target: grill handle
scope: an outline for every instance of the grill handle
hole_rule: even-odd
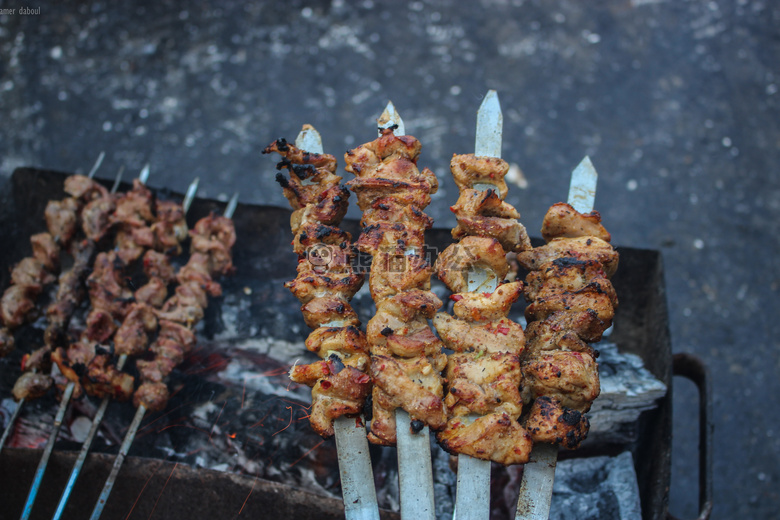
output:
[[[713,430],[711,398],[712,394],[711,381],[708,368],[697,356],[686,353],[678,353],[673,356],[673,375],[684,377],[690,380],[697,386],[699,393],[699,514],[696,520],[709,520],[713,506],[712,461],[712,436]],[[676,517],[667,512],[667,520],[678,520]]]

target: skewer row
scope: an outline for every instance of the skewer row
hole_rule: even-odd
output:
[[[440,255],[434,270],[454,293],[456,319],[440,312],[433,321],[443,341],[455,352],[447,365],[446,380],[441,380],[441,341],[426,327],[442,302],[424,295],[429,286],[430,265],[418,257],[424,232],[432,223],[421,211],[438,185],[434,175],[416,169],[419,142],[404,135],[403,123],[391,102],[379,120],[380,138],[346,153],[347,170],[357,176],[347,184],[356,194],[363,216],[359,248],[373,257],[369,285],[378,310],[366,328],[372,356],[372,413],[367,434],[372,443],[398,446],[401,513],[404,518],[432,518],[434,509],[427,426],[434,426],[440,445],[459,456],[456,513],[457,518],[489,518],[490,460],[506,464],[527,464],[518,509],[518,518],[547,518],[558,444],[575,449],[588,432],[586,413],[598,392],[598,375],[587,342],[598,340],[611,321],[617,301],[602,268],[611,275],[618,262],[597,212],[591,212],[596,173],[588,159],[573,173],[569,211],[556,204],[547,215],[542,233],[551,244],[534,250],[514,208],[505,202],[507,165],[501,159],[501,111],[495,91],[490,91],[478,113],[475,155],[453,157],[452,170],[462,195],[453,209],[459,222],[452,235],[460,240],[461,258],[450,249]],[[571,302],[588,315],[583,287],[596,285],[608,295],[600,300],[603,310],[587,332],[577,328],[576,319],[562,310]],[[506,318],[512,303],[522,295],[530,302],[525,319],[545,324],[533,326],[528,347],[521,326]],[[531,272],[525,282],[507,282],[506,252],[516,253],[521,265]],[[591,261],[592,268],[575,282],[554,265]],[[546,348],[568,369],[549,382],[550,358]],[[606,244],[598,258],[591,258],[590,244]],[[338,445],[340,467],[353,464]],[[375,496],[373,486],[365,486],[357,492]],[[555,338],[541,333],[552,326],[557,327]],[[358,518],[345,501],[347,518]],[[585,390],[572,392],[566,388],[585,386]],[[556,412],[551,420],[543,421],[549,411]],[[396,264],[395,274],[386,266]]]
[[[49,322],[45,335],[46,346],[22,358],[35,360],[34,367],[48,369],[50,355],[65,378],[59,410],[22,514],[23,519],[30,517],[51,450],[72,394],[86,393],[104,397],[53,518],[61,516],[110,399],[126,400],[134,395],[139,410],[164,408],[167,398],[167,389],[162,381],[195,342],[191,330],[202,315],[207,295],[218,295],[221,289],[211,276],[233,272],[230,250],[236,239],[231,219],[237,204],[237,195],[227,204],[225,217],[211,216],[201,219],[189,234],[184,217],[197,191],[197,179],[189,188],[183,204],[157,200],[145,186],[149,171],[148,165],[142,170],[131,191],[115,198],[119,177],[110,193],[90,179],[102,160],[102,154],[89,176],[73,176],[66,179],[66,190],[72,198],[48,204],[47,224],[56,244],[72,239],[81,227],[85,236],[78,244],[75,266],[61,276],[57,299],[46,309]],[[91,306],[84,331],[77,343],[68,343],[68,322],[79,301],[80,288],[91,268],[88,284]],[[123,283],[126,274],[121,271],[141,258],[147,284],[130,293]],[[144,384],[133,392],[133,377],[121,372],[127,358],[145,353],[153,359],[136,361]],[[192,253],[186,265],[174,273],[169,257],[181,254],[181,241],[192,235]],[[114,479],[132,442],[144,413],[138,413],[114,466]],[[22,393],[17,413],[24,401],[45,393],[25,382],[25,374],[16,386]],[[113,250],[98,253],[94,267],[91,260],[109,229],[115,238]],[[92,516],[99,517],[113,483],[110,477]],[[118,360],[112,361],[109,351],[100,346],[113,341]],[[177,283],[175,294],[165,300],[171,282]],[[14,426],[15,416],[4,432],[3,443]],[[51,386],[52,377],[40,372],[42,379]],[[155,332],[158,338],[149,347],[149,336]]]

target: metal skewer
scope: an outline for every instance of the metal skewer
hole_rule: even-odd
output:
[[[456,492],[456,501],[454,515],[454,520],[487,520],[490,515],[490,479],[491,461],[479,459],[459,453]],[[477,113],[475,156],[482,157],[501,157],[503,118],[498,96],[495,90],[489,90]],[[476,268],[467,273],[468,292],[495,292],[499,280],[494,272]],[[485,185],[485,188],[494,188],[494,185]]]
[[[62,494],[59,503],[52,520],[59,520],[63,513],[68,501],[93,442],[111,399],[107,396],[102,401],[93,418],[90,430],[83,444]],[[199,183],[199,178],[195,178],[188,188],[182,203],[185,216],[188,211],[196,195]],[[145,184],[148,179],[149,173],[149,165],[147,164],[139,175],[139,180]],[[116,368],[121,372],[127,360],[127,354],[121,354],[117,361]]]
[[[379,514],[371,462],[369,455],[369,448],[364,425],[356,419],[342,416],[334,420],[334,426],[345,515],[347,520],[379,520]],[[324,152],[320,133],[310,125],[306,125],[296,138],[295,146],[304,151],[320,154]]]
[[[66,411],[75,388],[75,382],[69,381],[64,389],[59,408],[56,415],[52,430],[49,435],[43,454],[38,466],[22,513],[21,520],[27,520],[30,518],[36,497],[52,451],[62,425],[62,420]],[[118,171],[114,184],[110,193],[114,194],[120,183],[124,170],[124,165]],[[97,169],[104,156],[102,151],[101,155],[90,173],[90,179]]]
[[[123,463],[135,438],[135,436],[147,410],[143,404],[139,404],[132,422],[120,447],[119,452],[116,457],[112,468],[90,517],[90,520],[98,520],[101,515]],[[235,193],[225,208],[224,216],[231,219],[237,206],[238,193]],[[186,205],[189,207],[191,201]]]
[[[525,465],[523,475],[517,507],[516,520],[548,520],[558,452],[557,446],[549,444],[535,444],[532,450],[529,463]],[[572,172],[568,198],[568,203],[576,210],[581,213],[590,213],[593,209],[598,175],[589,157],[587,155]]]
[[[430,449],[430,438],[429,429],[427,425],[416,433],[412,430],[409,413],[398,407],[395,411],[401,518],[434,520],[435,516],[432,465]],[[387,105],[377,122],[380,129],[389,128],[395,126],[394,135],[399,136],[405,135],[405,124],[391,101]]]

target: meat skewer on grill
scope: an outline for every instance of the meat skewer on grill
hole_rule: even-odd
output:
[[[532,247],[525,229],[516,219],[520,216],[512,206],[503,201],[508,191],[504,179],[509,164],[500,159],[502,119],[496,91],[489,91],[478,112],[475,155],[453,155],[451,168],[460,192],[458,203],[450,208],[455,212],[458,224],[451,234],[461,242],[452,244],[440,254],[434,266],[437,275],[453,293],[455,317],[443,312],[435,315],[434,324],[446,346],[455,352],[449,356],[446,372],[447,386],[446,404],[449,412],[447,426],[436,435],[440,445],[449,452],[458,455],[457,490],[454,518],[487,519],[490,514],[490,473],[491,461],[506,465],[526,463],[532,446],[530,434],[518,423],[522,410],[520,357],[526,343],[521,326],[507,318],[511,305],[522,293],[523,283],[504,280],[509,268],[506,258],[507,251],[519,252]]]
[[[349,301],[363,284],[363,274],[355,271],[352,264],[357,252],[350,235],[337,227],[346,212],[350,193],[335,173],[336,161],[333,156],[324,154],[319,133],[311,126],[305,125],[293,146],[281,139],[268,146],[262,153],[278,152],[284,158],[276,167],[290,172],[289,179],[280,173],[277,178],[294,210],[291,223],[295,237],[293,245],[299,256],[298,277],[285,285],[301,302],[305,320],[314,330],[306,340],[306,347],[323,359],[308,365],[295,365],[289,373],[292,380],[312,387],[312,402],[310,419],[313,429],[326,438],[335,434],[346,519],[378,519],[379,515],[366,434],[360,415],[371,386],[370,378],[367,372],[370,361],[365,337]]]
[[[617,268],[618,254],[609,243],[610,235],[600,223],[601,218],[598,212],[592,211],[598,174],[587,156],[572,174],[568,203],[557,203],[548,210],[543,222],[542,234],[548,244],[517,254],[519,264],[530,271],[526,279],[526,299],[532,303],[526,308],[527,328],[527,348],[523,364],[525,382],[524,397],[531,407],[524,417],[524,425],[533,438],[534,444],[530,463],[525,466],[516,519],[535,520],[548,518],[558,449],[558,445],[571,449],[578,447],[588,433],[589,423],[585,414],[600,391],[595,351],[587,344],[600,340],[603,333],[611,324],[618,298],[609,280]]]
[[[160,324],[160,330],[156,342],[149,348],[155,357],[149,361],[136,363],[143,381],[134,394],[133,401],[137,411],[124,439],[108,477],[90,517],[91,520],[97,520],[101,515],[119,472],[147,410],[159,411],[165,408],[169,395],[165,379],[196,341],[192,330],[203,315],[203,309],[207,304],[207,296],[221,294],[221,286],[211,278],[219,274],[229,274],[233,269],[231,249],[236,239],[235,231],[231,218],[236,208],[238,193],[227,204],[224,216],[211,215],[199,220],[190,232],[192,239],[190,260],[177,274],[178,286],[175,295],[171,296],[155,314]]]
[[[80,451],[63,492],[52,520],[58,520],[64,512],[65,507],[85,461],[111,399],[112,395],[106,395],[102,400],[92,420],[91,426]],[[170,266],[159,260],[159,256],[147,252],[151,259],[158,259],[156,263],[145,261],[144,266],[149,282],[135,292],[135,299],[153,307],[161,307],[160,295],[164,298],[167,293],[167,283],[171,277],[164,272],[169,270]],[[190,185],[180,206],[176,204],[168,203],[162,204],[162,208],[158,207],[158,215],[164,210],[171,218],[164,219],[165,223],[179,220],[178,215],[185,216],[196,194],[199,180],[196,178]],[[147,338],[147,332],[143,330],[143,323],[139,324],[126,318],[120,330],[127,324],[131,337],[143,340]],[[131,352],[121,352],[122,343],[127,344],[127,342],[120,342],[119,357],[116,363],[116,371],[121,372]],[[145,312],[140,312],[138,317],[148,319]],[[140,324],[142,330],[134,333],[132,329],[137,329]],[[159,290],[154,286],[161,286],[163,290]]]
[[[357,247],[373,256],[369,285],[378,310],[367,326],[367,337],[371,352],[371,374],[374,381],[369,441],[384,445],[397,444],[399,472],[401,516],[405,518],[435,518],[429,427],[438,430],[446,424],[441,373],[447,358],[441,351],[441,344],[427,322],[443,304],[430,290],[431,266],[424,257],[424,232],[432,226],[432,219],[422,212],[439,186],[435,176],[429,169],[418,170],[416,164],[420,149],[419,140],[405,134],[403,122],[390,102],[379,120],[379,139],[346,152],[346,169],[357,177],[346,184],[357,194],[359,208],[363,209],[362,230]]]
[[[46,208],[45,215],[48,232],[34,235],[31,240],[35,259],[52,270],[59,269],[60,247],[70,248],[74,258],[74,264],[71,269],[60,275],[56,299],[47,308],[46,315],[50,320],[44,335],[45,345],[33,352],[24,355],[22,361],[23,373],[14,385],[13,394],[18,403],[0,440],[0,450],[4,446],[26,400],[37,398],[45,394],[51,386],[52,380],[46,373],[50,365],[50,353],[64,337],[64,330],[81,297],[81,282],[89,266],[94,250],[89,239],[72,243],[80,221],[85,216],[93,222],[99,220],[100,208],[92,204],[104,194],[105,189],[91,179],[105,156],[102,152],[88,176],[76,175],[66,178],[65,189],[71,196],[61,201],[50,201]],[[11,304],[15,309],[35,307],[33,302]],[[4,312],[8,302],[3,301]],[[85,230],[95,229],[86,225]],[[3,334],[7,339],[11,334]]]

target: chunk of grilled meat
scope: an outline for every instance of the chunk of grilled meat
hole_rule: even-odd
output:
[[[587,435],[589,424],[585,414],[600,391],[597,363],[589,343],[600,339],[605,329],[611,325],[618,299],[609,278],[617,269],[618,255],[608,242],[610,236],[600,223],[600,216],[596,211],[583,215],[567,204],[560,203],[552,206],[545,217],[542,231],[548,243],[544,246],[517,254],[518,263],[531,270],[526,279],[526,299],[531,303],[526,307],[528,346],[527,355],[522,364],[526,383],[523,391],[525,400],[530,406],[524,422],[534,441],[558,444],[570,449],[577,448]]]
[[[16,381],[12,390],[12,394],[15,400],[19,401],[23,399],[27,401],[41,397],[46,394],[51,387],[53,382],[51,377],[44,374],[29,372],[25,372]]]
[[[587,214],[582,214],[578,212],[568,203],[559,202],[550,207],[544,218],[542,226],[541,233],[546,242],[550,242],[553,238],[573,238],[585,236],[594,236],[606,242],[611,242],[611,235],[601,223],[601,217],[598,211],[593,211]]]
[[[68,245],[78,229],[78,218],[77,213],[79,209],[79,203],[74,199],[65,199],[63,200],[53,200],[46,204],[46,209],[44,213],[47,229],[56,242],[61,245]]]

